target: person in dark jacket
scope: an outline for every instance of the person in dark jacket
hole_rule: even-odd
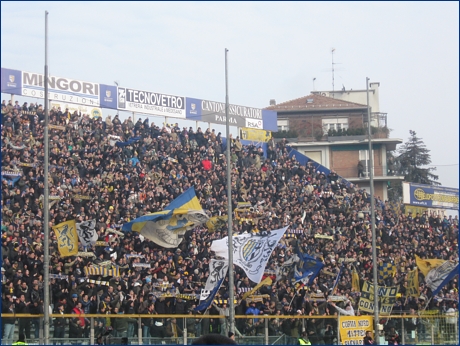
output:
[[[7,318],[2,318],[3,330],[3,338],[6,344],[11,344],[13,341],[15,325],[16,318],[12,317]],[[6,299],[2,302],[2,313],[6,313],[15,314],[15,303],[11,294],[6,294]]]
[[[54,321],[54,331],[53,338],[58,339],[62,339],[59,341],[54,340],[53,344],[56,345],[57,343],[64,344],[65,330],[66,324],[67,326],[67,322],[66,318],[55,318]],[[57,313],[62,315],[63,313],[64,315],[64,305],[62,304],[58,304],[57,308],[58,312]]]
[[[20,294],[18,301],[17,299],[16,312],[18,314],[30,314],[29,307],[30,302],[26,302],[25,298],[26,300],[25,294]],[[24,333],[27,339],[30,339],[30,335],[31,327],[30,318],[20,318],[19,321],[19,334]]]
[[[366,335],[363,340],[363,344],[374,344],[374,342],[372,338],[372,331],[366,331]]]

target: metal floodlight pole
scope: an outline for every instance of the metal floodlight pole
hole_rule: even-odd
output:
[[[379,331],[378,332],[379,315],[378,292],[377,256],[376,241],[375,218],[375,211],[374,188],[374,168],[372,147],[371,128],[371,116],[369,100],[369,79],[370,78],[366,77],[367,104],[368,122],[368,134],[369,156],[370,189],[371,207],[371,219],[372,241],[372,251],[373,271],[374,293],[374,339],[377,339]]]
[[[230,320],[229,331],[233,332],[235,331],[234,326],[234,285],[233,262],[233,251],[232,228],[233,228],[232,221],[232,191],[231,182],[232,184],[231,175],[231,146],[230,139],[229,116],[229,107],[228,84],[228,63],[227,59],[228,49],[225,49],[225,73],[226,95],[226,101],[225,110],[226,118],[227,162],[227,188],[228,210],[228,229],[229,267],[228,271],[229,281],[229,318]]]
[[[48,11],[45,11],[45,55],[44,78],[44,85],[45,99],[44,103],[45,109],[44,140],[44,202],[43,206],[44,210],[43,215],[44,213],[44,338],[45,344],[50,344],[49,339],[49,317],[50,297],[49,274],[49,183],[48,179],[49,171],[49,136],[48,132],[49,120],[48,79],[48,58],[47,54],[48,46]]]

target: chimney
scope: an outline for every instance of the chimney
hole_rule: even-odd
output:
[[[276,105],[276,103],[275,99],[270,99],[270,106],[272,106]]]

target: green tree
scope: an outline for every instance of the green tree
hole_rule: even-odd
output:
[[[411,130],[410,131],[410,136],[408,141],[399,148],[399,155],[397,158],[398,174],[404,176],[406,182],[409,182],[432,185],[442,185],[438,181],[439,177],[431,172],[436,171],[436,167],[431,167],[423,168],[423,166],[431,165],[431,159],[430,150],[426,148],[426,146],[421,138],[417,137],[416,132]]]

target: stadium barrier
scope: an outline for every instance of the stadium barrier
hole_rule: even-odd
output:
[[[212,332],[226,334],[228,327],[227,317],[220,315],[179,315],[109,314],[105,315],[97,314],[50,314],[50,344],[77,345],[95,345],[98,333],[95,323],[96,319],[104,318],[109,319],[128,318],[137,320],[137,326],[133,336],[128,336],[129,344],[136,345],[166,345],[170,344],[183,345],[190,345],[198,336],[187,330],[188,320],[193,319],[196,323],[204,319],[218,319],[220,323],[218,330]],[[424,345],[459,345],[458,320],[458,311],[453,315],[427,313],[416,315],[404,314],[380,316],[380,321],[384,329],[389,324],[393,325],[400,336],[402,345],[411,344]],[[340,342],[336,328],[338,320],[338,315],[329,316],[279,315],[236,315],[235,320],[235,326],[250,320],[257,325],[254,335],[242,335],[242,331],[236,331],[236,340],[238,344],[269,345],[276,345],[297,344],[297,338],[285,334],[273,327],[276,321],[287,319],[296,319],[301,320],[301,330],[305,330],[307,319],[325,320],[324,326],[329,322],[335,326],[335,332],[330,336],[332,345]],[[59,339],[53,338],[53,320],[57,318],[85,318],[89,323],[89,338],[77,339],[69,338],[69,325],[66,326],[66,337]],[[143,335],[142,318],[147,318],[166,321],[172,318],[176,319],[178,325],[183,327],[183,336],[160,338]],[[39,340],[32,338],[27,340],[29,345],[38,344],[44,344],[43,327],[43,315],[19,314],[2,314],[2,318],[18,318],[39,319]],[[103,337],[106,344],[120,344],[122,337],[128,334],[118,335],[115,330]],[[405,320],[417,317],[419,322],[415,331],[407,331]],[[8,340],[2,339],[2,344],[10,344],[17,340]],[[276,332],[276,335],[269,335],[269,329]],[[381,331],[380,340],[384,340],[384,332]],[[17,337],[18,327],[16,324],[15,331],[15,337]]]

